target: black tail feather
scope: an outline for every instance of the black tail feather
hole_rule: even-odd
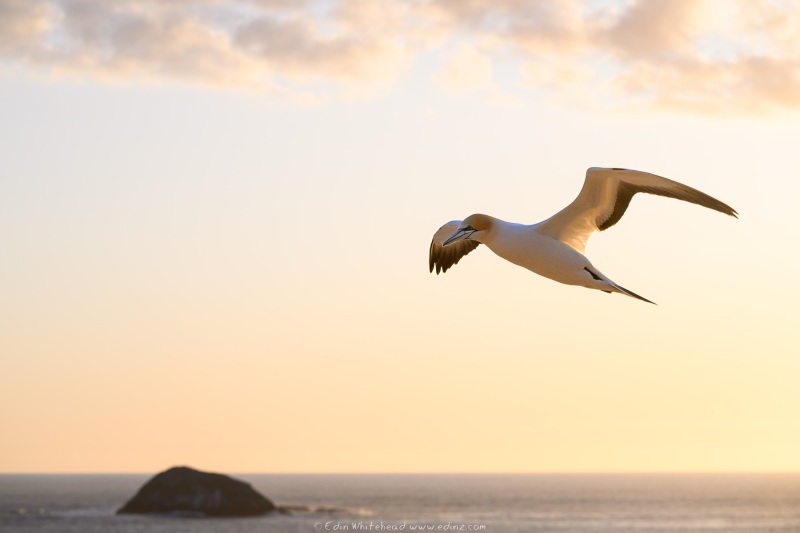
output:
[[[625,294],[643,301],[650,303],[654,305],[658,305],[656,303],[645,298],[625,288],[618,285],[614,284],[615,287],[625,293]]]

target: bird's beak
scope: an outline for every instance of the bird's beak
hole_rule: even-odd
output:
[[[443,246],[446,246],[454,242],[461,241],[459,240],[469,239],[476,230],[472,229],[460,229],[443,242]]]

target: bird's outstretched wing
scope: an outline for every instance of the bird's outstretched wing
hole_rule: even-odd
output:
[[[469,253],[480,245],[479,242],[466,239],[457,241],[444,247],[442,243],[458,229],[461,221],[451,221],[442,226],[434,235],[431,242],[429,252],[429,268],[431,273],[436,268],[436,273],[445,272],[454,265],[458,263],[461,258]]]
[[[583,187],[575,200],[566,208],[536,226],[539,232],[562,241],[578,251],[583,252],[587,241],[593,232],[608,229],[619,221],[625,212],[633,196],[640,192],[678,199],[697,204],[737,218],[736,211],[724,203],[693,188],[657,175],[639,171],[617,168],[601,168],[593,167],[588,169]]]

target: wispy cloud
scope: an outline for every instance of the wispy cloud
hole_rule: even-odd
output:
[[[420,55],[446,48],[450,51],[435,81],[447,90],[493,85],[495,61],[514,61],[521,75],[503,90],[541,90],[557,98],[593,105],[645,106],[694,112],[743,113],[800,107],[800,0],[747,0],[563,0],[543,3],[520,0],[148,0],[0,0],[0,61],[24,64],[68,74],[117,80],[161,80],[273,90],[343,92],[386,85],[403,76]]]
[[[800,49],[796,44],[800,39],[800,2],[761,0],[682,2],[678,0],[654,0],[635,4],[626,10],[611,24],[599,30],[597,39],[620,70],[611,83],[612,90],[622,97],[636,97],[642,102],[660,107],[707,113],[748,113],[800,107]]]
[[[95,0],[0,0],[0,54],[6,62],[19,62],[72,74],[110,79],[164,79],[195,83],[253,88],[274,88],[281,83],[305,85],[321,82],[342,85],[371,85],[390,81],[400,74],[416,53],[411,42],[415,31],[404,28],[412,18],[403,2],[372,2],[368,0],[349,0],[345,2],[304,2],[300,0],[117,0],[110,2]]]

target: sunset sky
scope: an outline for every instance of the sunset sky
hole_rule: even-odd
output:
[[[797,219],[800,194],[800,2],[789,0],[570,0],[539,2],[515,0],[0,0],[0,472],[155,472],[176,464],[227,472],[399,472],[800,471],[800,258]],[[444,276],[428,274],[427,253],[432,234],[444,222],[478,212],[529,224],[550,216],[575,198],[590,165],[646,170],[693,186],[736,208],[740,220],[676,200],[638,195],[619,225],[590,239],[586,255],[610,278],[660,305],[556,283],[504,262],[482,246]]]

